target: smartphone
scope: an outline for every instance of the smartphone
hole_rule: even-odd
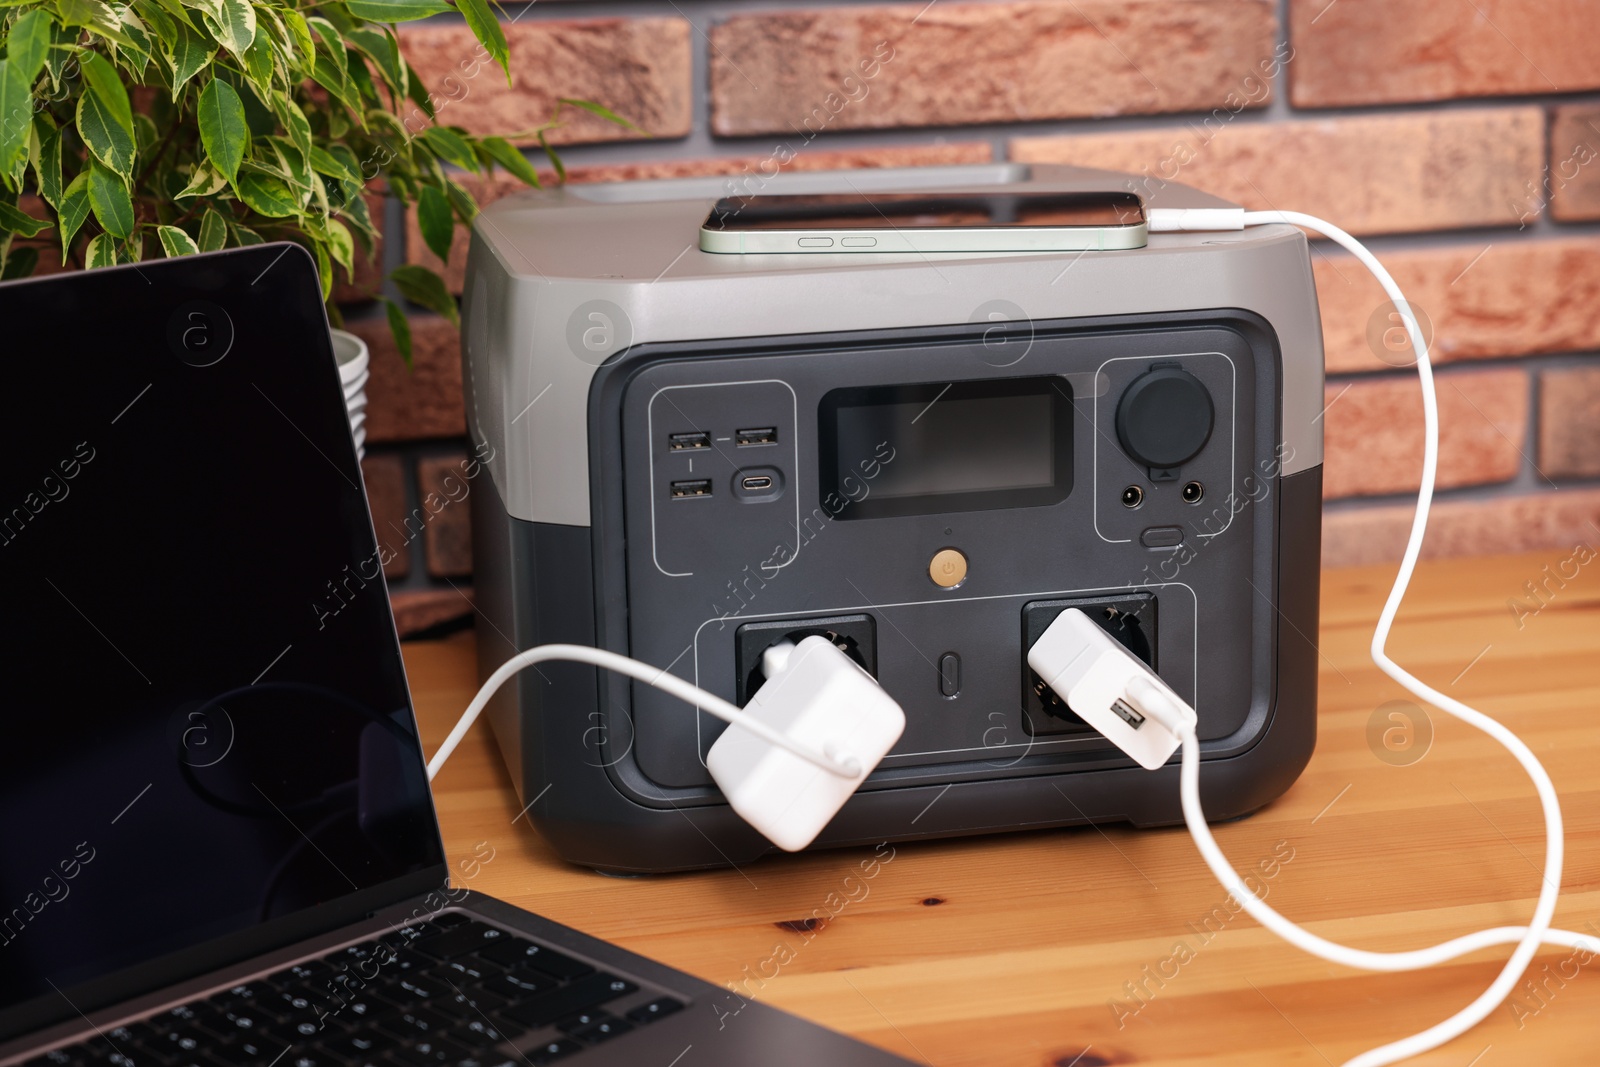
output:
[[[736,196],[719,199],[700,229],[700,248],[705,252],[739,254],[846,253],[1045,252],[1144,248],[1148,238],[1143,201],[1131,192],[937,192],[910,193],[792,194]]]

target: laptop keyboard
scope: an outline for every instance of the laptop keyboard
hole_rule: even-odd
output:
[[[639,985],[523,937],[457,913],[446,913],[118,1027],[80,1044],[58,1048],[27,1062],[23,1067],[529,1067],[551,1063],[683,1009],[682,1001],[659,996],[613,1014],[617,1001],[638,1000]]]

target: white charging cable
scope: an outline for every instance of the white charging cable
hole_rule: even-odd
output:
[[[1148,220],[1152,231],[1241,229],[1249,225],[1287,223],[1321,234],[1350,252],[1377,279],[1401,317],[1415,353],[1423,398],[1425,438],[1423,468],[1416,510],[1398,573],[1371,639],[1371,657],[1378,667],[1412,694],[1489,735],[1507,749],[1530,776],[1542,805],[1546,834],[1546,855],[1542,883],[1532,921],[1526,927],[1496,927],[1416,951],[1382,952],[1357,949],[1326,940],[1291,922],[1256,896],[1233,869],[1215,841],[1206,822],[1199,797],[1199,748],[1191,711],[1185,717],[1141,688],[1129,698],[1182,739],[1180,794],[1184,818],[1204,860],[1222,884],[1258,922],[1302,950],[1334,963],[1377,971],[1406,971],[1432,966],[1493,945],[1516,943],[1516,949],[1492,984],[1465,1008],[1431,1028],[1353,1058],[1344,1067],[1378,1067],[1423,1053],[1465,1033],[1501,1004],[1521,977],[1541,943],[1597,950],[1596,939],[1550,926],[1559,893],[1564,851],[1563,826],[1558,797],[1545,769],[1524,742],[1498,721],[1428,686],[1390,658],[1385,649],[1396,614],[1408,588],[1421,549],[1435,486],[1438,452],[1438,407],[1426,340],[1405,297],[1386,269],[1363,245],[1339,227],[1298,212],[1213,209],[1194,211],[1151,209]]]
[[[852,757],[835,758],[801,743],[741,710],[735,705],[664,670],[614,652],[573,644],[548,644],[527,649],[505,662],[488,678],[429,763],[427,769],[429,781],[434,778],[500,687],[518,672],[537,663],[551,661],[572,661],[607,669],[648,684],[791,753],[830,773],[843,778],[854,779],[861,775],[860,763]]]

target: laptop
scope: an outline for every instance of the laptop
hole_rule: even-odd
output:
[[[538,1065],[893,1064],[906,1061],[451,882],[317,280],[309,255],[289,243],[0,284],[5,369],[0,401],[0,655],[7,736],[0,758],[0,1067],[534,1067]]]

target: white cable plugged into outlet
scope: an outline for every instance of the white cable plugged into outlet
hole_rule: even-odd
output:
[[[1150,231],[1240,230],[1249,225],[1287,223],[1324,235],[1353,254],[1377,279],[1401,317],[1416,356],[1423,397],[1425,436],[1423,470],[1416,511],[1397,577],[1386,600],[1372,638],[1370,655],[1377,666],[1411,693],[1485,733],[1503,745],[1527,772],[1542,803],[1547,843],[1543,879],[1530,925],[1487,929],[1424,949],[1394,952],[1361,950],[1329,941],[1288,920],[1251,892],[1223,855],[1206,822],[1199,795],[1199,750],[1195,713],[1139,661],[1077,609],[1062,613],[1028,653],[1029,663],[1078,713],[1148,769],[1159,767],[1181,745],[1180,796],[1185,821],[1208,867],[1247,912],[1276,934],[1312,955],[1347,966],[1378,971],[1406,971],[1429,967],[1490,946],[1515,943],[1514,952],[1492,984],[1463,1010],[1426,1030],[1353,1058],[1344,1067],[1381,1067],[1435,1048],[1472,1028],[1506,999],[1542,943],[1595,950],[1595,939],[1550,926],[1559,893],[1564,845],[1559,799],[1546,771],[1525,743],[1498,721],[1426,685],[1387,655],[1386,646],[1394,620],[1408,587],[1421,549],[1435,485],[1438,454],[1437,397],[1425,338],[1401,290],[1378,260],[1351,235],[1327,222],[1298,212],[1209,209],[1198,211],[1152,209],[1148,213]]]
[[[902,710],[864,669],[824,637],[812,635],[795,644],[783,641],[763,653],[762,668],[766,680],[743,709],[664,670],[614,652],[579,645],[553,644],[528,648],[501,665],[486,681],[426,767],[431,782],[498,690],[519,671],[543,661],[574,661],[613,671],[661,690],[730,724],[709,750],[705,764],[733,810],[780,847],[794,852],[809,845],[899,739],[906,721]]]

